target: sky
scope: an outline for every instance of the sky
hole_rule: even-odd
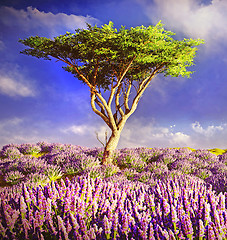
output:
[[[194,72],[190,79],[167,77],[159,75],[154,78],[141,99],[135,112],[129,118],[122,132],[118,148],[151,147],[190,147],[198,149],[215,148],[227,149],[227,14],[227,0],[221,0],[82,0],[70,0],[66,2],[59,0],[1,0],[0,7],[0,147],[12,143],[20,144],[41,142],[70,144],[88,147],[103,147],[96,137],[97,132],[101,141],[105,142],[105,130],[110,137],[110,131],[104,121],[94,113],[90,105],[90,99],[89,88],[83,84],[71,74],[62,69],[62,64],[54,60],[48,61],[21,54],[19,53],[26,47],[17,41],[35,35],[51,38],[73,31],[78,28],[86,28],[86,23],[100,27],[111,20],[118,29],[123,25],[128,28],[142,25],[146,26],[155,25],[161,20],[166,30],[170,30],[176,33],[174,38],[180,40],[187,38],[200,38],[205,40],[205,44],[199,46],[194,66],[189,69]]]

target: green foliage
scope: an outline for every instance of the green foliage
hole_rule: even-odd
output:
[[[205,42],[202,40],[185,39],[181,41],[175,40],[172,37],[174,33],[164,30],[162,22],[160,22],[155,26],[144,27],[140,26],[133,28],[127,29],[123,26],[118,30],[113,27],[113,23],[110,22],[101,27],[93,26],[87,24],[87,29],[76,29],[74,33],[67,33],[54,38],[53,40],[43,37],[33,36],[23,40],[18,40],[23,44],[29,48],[22,51],[21,53],[49,60],[53,58],[57,59],[66,63],[65,70],[75,75],[75,77],[84,82],[82,75],[86,77],[91,85],[108,90],[112,81],[115,82],[122,72],[132,59],[134,59],[132,64],[125,76],[123,80],[139,81],[150,75],[156,70],[165,74],[165,75],[189,77],[192,72],[185,69],[193,65],[193,60],[196,54],[197,48],[195,47]]]
[[[5,181],[12,184],[17,184],[20,180],[21,179],[25,176],[24,175],[22,172],[18,171],[12,171],[8,172],[5,176]]]
[[[50,180],[50,181],[54,181],[61,178],[63,175],[63,174],[60,167],[58,166],[52,166],[52,165],[45,171],[45,175],[47,175]]]

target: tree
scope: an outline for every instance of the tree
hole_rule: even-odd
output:
[[[67,34],[56,37],[52,40],[44,37],[34,36],[19,41],[29,48],[20,52],[24,54],[33,56],[47,60],[54,58],[67,65],[62,67],[89,87],[91,100],[91,106],[94,112],[102,118],[111,130],[111,135],[105,146],[102,163],[105,164],[111,164],[114,151],[118,144],[121,132],[128,118],[133,114],[137,107],[139,101],[152,79],[158,74],[162,73],[167,76],[179,77],[177,76],[189,77],[192,72],[187,70],[192,64],[197,51],[196,46],[201,45],[204,41],[200,39],[195,40],[191,39],[185,39],[181,41],[172,39],[174,33],[164,30],[162,22],[160,22],[155,26],[144,27],[140,26],[133,28],[127,29],[123,26],[118,30],[113,27],[113,23],[111,22],[101,27],[93,26],[87,24],[87,29],[76,29],[74,33],[65,32]],[[134,86],[136,92],[130,107],[129,100],[129,96]],[[108,102],[103,96],[103,92],[110,91]]]

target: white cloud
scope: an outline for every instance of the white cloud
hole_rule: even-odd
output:
[[[52,37],[59,34],[62,34],[62,31],[73,31],[77,28],[86,28],[86,22],[92,24],[100,22],[93,17],[87,16],[86,17],[82,16],[73,15],[73,14],[69,15],[61,13],[54,14],[50,12],[46,13],[35,8],[29,7],[25,10],[18,10],[12,7],[4,6],[0,8],[0,20],[5,26],[10,27],[20,27],[20,31],[22,30],[28,32],[32,30],[36,30],[36,32],[48,32],[50,35]]]
[[[6,128],[10,126],[10,127],[14,126],[18,126],[19,124],[23,122],[23,119],[16,117],[15,118],[4,120],[3,119],[0,123],[0,130],[6,129]]]
[[[119,148],[126,147],[136,147],[140,146],[149,147],[178,147],[191,146],[192,142],[190,136],[182,132],[173,132],[173,129],[171,125],[169,128],[165,127],[157,126],[156,124],[152,123],[145,124],[140,121],[141,120],[135,119],[131,122],[127,124],[126,122],[125,129],[123,129],[120,141]]]
[[[227,144],[227,123],[222,124],[217,126],[211,125],[206,128],[203,128],[199,122],[194,122],[196,123],[192,123],[191,125],[193,132],[191,135],[193,139],[194,142],[202,148],[217,148],[226,149],[227,147],[226,142]]]
[[[142,121],[138,119],[135,119],[131,122],[126,123],[125,127],[122,132],[118,148],[131,147],[137,147],[141,146],[148,147],[191,147],[197,149],[217,148],[226,149],[227,147],[227,123],[215,126],[211,125],[204,129],[199,122],[195,122],[188,126],[187,134],[184,129],[175,130],[175,126],[165,127],[159,126],[153,122],[146,124]]]
[[[11,96],[18,96],[25,97],[34,96],[34,94],[30,88],[23,83],[19,82],[16,82],[16,80],[8,77],[6,76],[1,76],[0,79],[0,92],[3,94]]]
[[[76,125],[74,124],[70,126],[61,128],[59,130],[60,134],[61,132],[61,137],[59,138],[63,139],[65,139],[61,141],[65,143],[70,143],[76,145],[84,146],[89,147],[103,147],[99,140],[103,143],[105,144],[106,140],[105,133],[107,130],[107,134],[108,138],[106,139],[109,139],[111,133],[109,127],[105,125],[103,125],[102,121],[97,121],[93,119],[92,124],[86,124]],[[97,140],[97,135],[95,134],[98,134],[98,138]]]
[[[108,137],[110,133],[109,127],[105,126],[106,125],[101,125],[97,124],[95,125],[83,124],[81,125],[72,125],[68,127],[63,128],[62,127],[60,131],[67,134],[71,134],[72,133],[80,136],[91,135],[95,136],[96,134],[94,133],[98,133],[99,140],[104,139],[106,130],[108,133]]]
[[[68,133],[66,132],[71,132],[75,134],[82,135],[88,134],[86,133],[89,131],[87,131],[90,127],[91,126],[81,125],[74,125],[70,127],[66,129],[65,129],[61,131]]]
[[[9,95],[7,96],[16,97],[33,97],[37,94],[35,88],[30,81],[23,76],[19,70],[19,66],[11,64],[6,64],[1,66],[0,71],[0,94]]]
[[[224,130],[224,126],[226,125],[220,126],[212,126],[214,125],[209,126],[205,129],[201,126],[199,122],[196,122],[192,124],[192,128],[195,132],[203,135],[207,137],[211,137],[218,132],[220,132]]]
[[[204,128],[197,122],[188,125],[187,134],[184,129],[178,129],[177,124],[174,126],[165,127],[157,125],[154,121],[152,121],[146,124],[142,119],[134,119],[126,124],[121,134],[119,143],[117,147],[118,149],[123,148],[148,147],[191,147],[196,149],[217,148],[227,148],[226,144],[227,140],[227,124],[223,124],[219,126],[209,126]],[[111,132],[107,126],[94,121],[92,125],[86,124],[78,125],[74,125],[61,129],[62,135],[61,137],[65,139],[65,143],[71,141],[70,143],[89,147],[101,146],[96,137],[96,131],[100,140],[105,144],[105,132],[107,129],[109,139]]]
[[[36,143],[42,141],[48,142],[51,143],[55,143],[60,142],[61,139],[60,139],[58,135],[60,133],[55,131],[57,130],[53,130],[53,124],[47,121],[38,122],[34,122],[34,120],[32,119],[27,118],[11,117],[13,118],[4,119],[0,120],[0,148],[5,145],[12,143],[16,144],[29,143]]]
[[[221,42],[226,45],[227,35],[227,14],[226,16],[227,8],[227,0],[214,0],[209,4],[202,4],[200,0],[186,0],[182,1],[178,0],[156,0],[152,1],[148,0],[138,0],[138,2],[144,6],[144,9],[147,15],[151,20],[153,22],[157,22],[161,19],[165,26],[176,32],[185,34],[187,37],[196,38],[201,38],[206,40],[206,46],[216,43],[215,45]]]
[[[120,140],[117,148],[154,147],[191,147],[196,149],[217,148],[226,149],[227,135],[227,123],[216,126],[212,125],[205,128],[198,122],[192,123],[190,126],[192,131],[185,133],[184,130],[175,130],[176,127],[171,126],[167,127],[159,126],[153,122],[145,124],[141,119],[135,119],[132,121],[127,123],[121,134]],[[15,117],[13,118],[0,121],[0,146],[1,146],[11,143],[36,143],[40,141],[45,141],[51,143],[59,143],[79,145],[92,148],[93,147],[102,147],[101,143],[97,140],[95,131],[97,132],[99,138],[102,143],[105,143],[105,131],[107,130],[108,139],[111,133],[108,127],[99,121],[93,121],[92,124],[80,124],[63,127],[57,126],[50,122],[37,122],[34,124],[31,119],[24,119]]]
[[[34,131],[30,130],[32,129],[25,128],[24,124],[25,122],[25,120],[21,118],[15,117],[13,117],[13,118],[1,120],[0,123],[0,137],[1,135],[0,142],[0,147],[7,144],[14,143],[33,142],[38,139],[35,138]]]

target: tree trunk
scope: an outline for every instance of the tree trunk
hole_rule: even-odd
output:
[[[103,157],[102,162],[103,165],[113,164],[113,157],[114,151],[116,148],[118,144],[120,137],[121,130],[116,131],[118,132],[112,132],[112,133],[104,149]]]

